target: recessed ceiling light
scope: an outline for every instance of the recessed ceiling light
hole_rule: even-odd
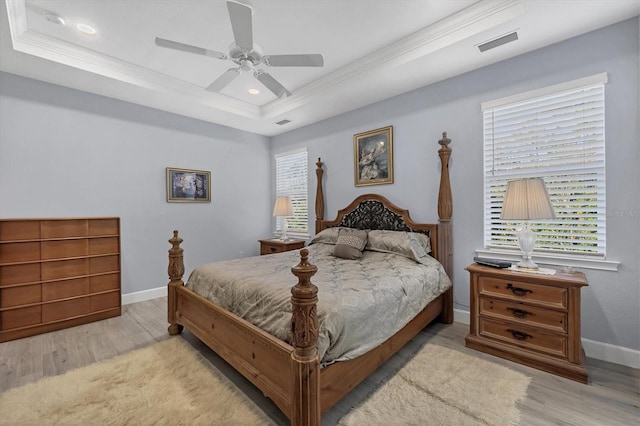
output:
[[[89,25],[82,23],[80,23],[76,25],[77,29],[84,34],[89,35],[94,35],[97,33],[96,29],[92,27]]]
[[[248,90],[248,93],[252,95],[257,95],[261,92],[257,89],[253,88]]]

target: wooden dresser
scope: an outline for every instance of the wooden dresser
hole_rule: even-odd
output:
[[[265,240],[259,240],[260,246],[260,254],[263,255],[284,252],[304,248],[305,242],[304,240],[290,240],[284,241],[277,239],[269,239]]]
[[[120,315],[121,308],[120,231],[119,217],[99,218],[49,219],[0,219],[0,342],[46,332]]]
[[[584,351],[581,344],[580,311],[580,293],[582,287],[588,285],[584,273],[578,272],[569,274],[558,272],[553,275],[524,273],[472,264],[466,268],[470,274],[470,286],[471,318],[470,333],[466,338],[466,346],[475,349],[584,383],[588,380]]]

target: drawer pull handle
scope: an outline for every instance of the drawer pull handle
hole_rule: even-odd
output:
[[[523,332],[511,329],[507,329],[506,331],[511,333],[514,339],[515,338],[517,340],[523,341],[528,338],[532,338],[533,336]]]
[[[524,318],[528,315],[531,315],[531,313],[527,311],[519,309],[509,307],[507,310],[512,312],[513,316],[519,318]]]
[[[532,293],[532,291],[531,290],[518,287],[515,287],[510,283],[507,284],[507,289],[511,290],[513,294],[517,296],[522,297],[526,295],[526,293]]]

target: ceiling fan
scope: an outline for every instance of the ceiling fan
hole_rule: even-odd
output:
[[[252,18],[252,7],[235,1],[226,1],[235,41],[231,45],[227,54],[191,45],[156,37],[154,42],[157,46],[211,57],[223,60],[229,59],[240,66],[228,70],[205,89],[218,93],[243,72],[253,72],[253,76],[278,97],[292,95],[287,89],[267,72],[257,68],[261,64],[274,67],[290,66],[321,67],[325,64],[322,54],[263,55],[260,49],[253,41]]]

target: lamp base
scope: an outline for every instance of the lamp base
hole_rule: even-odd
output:
[[[287,236],[287,228],[288,226],[286,217],[283,217],[282,229],[280,241],[286,242],[290,239]]]
[[[532,260],[532,253],[535,245],[536,237],[536,233],[531,230],[528,221],[525,221],[522,229],[517,232],[519,246],[523,256],[523,260],[516,265],[518,269],[535,270],[539,269],[538,265]]]

